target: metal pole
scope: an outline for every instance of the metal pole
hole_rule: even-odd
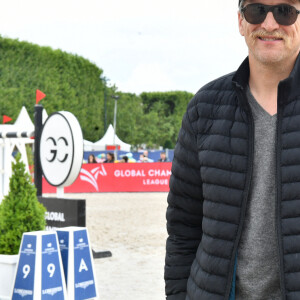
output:
[[[0,204],[4,196],[5,178],[5,158],[6,160],[5,153],[5,140],[3,139],[4,140],[0,140]]]
[[[108,92],[107,87],[107,82],[110,80],[104,76],[102,78],[100,75],[100,80],[103,81],[104,85],[104,135],[107,129],[107,90]]]
[[[42,129],[43,121],[42,123],[42,118],[43,106],[38,104],[39,105],[35,105],[34,124],[35,122],[35,132],[34,153],[34,181],[37,191],[37,196],[42,196],[42,172],[40,160],[40,142]]]
[[[107,95],[106,82],[104,79],[104,134],[105,134],[107,127]]]
[[[117,113],[117,99],[120,97],[116,96],[113,96],[114,100],[115,98],[114,114],[114,130],[113,143],[115,147],[115,152],[114,150],[115,156],[115,160],[117,160],[117,152],[116,137],[116,125],[117,119],[116,121]]]

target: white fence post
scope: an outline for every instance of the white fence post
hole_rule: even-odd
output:
[[[9,191],[9,181],[12,174],[12,162],[15,161],[13,155],[14,149],[17,148],[21,155],[21,159],[24,163],[28,173],[29,171],[28,161],[26,151],[25,144],[28,143],[28,138],[32,137],[32,133],[27,132],[23,132],[0,132],[0,203],[5,195],[7,195]]]

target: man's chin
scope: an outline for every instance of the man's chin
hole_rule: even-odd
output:
[[[263,64],[264,65],[272,65],[277,64],[284,63],[285,59],[284,55],[282,55],[282,51],[280,54],[278,51],[274,52],[270,51],[266,51],[265,53],[258,53],[254,55],[254,59],[259,63]]]

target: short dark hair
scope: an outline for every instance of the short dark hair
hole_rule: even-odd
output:
[[[246,0],[239,0],[239,8],[241,9],[243,5]]]
[[[114,153],[110,152],[106,153],[111,156],[112,160],[115,160],[115,156]]]

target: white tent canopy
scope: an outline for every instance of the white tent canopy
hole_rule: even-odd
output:
[[[3,196],[8,194],[9,190],[9,179],[12,173],[11,163],[14,159],[13,154],[16,148],[21,153],[21,159],[24,163],[28,172],[29,172],[27,155],[25,145],[29,143],[33,143],[33,140],[29,138],[0,138],[0,203],[3,197]],[[0,131],[5,137],[5,133],[12,132],[18,133],[25,132],[32,133],[34,130],[34,126],[31,120],[25,107],[22,107],[21,111],[14,124],[0,124]]]
[[[14,126],[20,130],[29,132],[33,132],[34,130],[34,125],[31,120],[27,111],[25,107],[23,106],[18,116],[16,122],[15,120]]]
[[[0,131],[3,132],[26,132],[33,133],[34,131],[34,126],[25,107],[23,106],[14,124],[0,124]],[[28,144],[32,144],[34,142],[32,139],[28,138],[22,138],[22,143]]]
[[[85,151],[92,151],[93,149],[93,145],[94,143],[87,140],[83,140],[84,150]]]
[[[109,145],[114,145],[114,136],[115,132],[113,126],[110,124],[106,132],[102,138],[98,141],[93,144],[93,149],[96,151],[102,151],[106,150],[106,146]],[[124,142],[119,139],[117,135],[115,137],[115,144],[119,146],[121,151],[130,151],[131,145]]]
[[[48,117],[48,115],[45,109],[46,108],[43,108],[42,115],[42,123],[44,124]]]

